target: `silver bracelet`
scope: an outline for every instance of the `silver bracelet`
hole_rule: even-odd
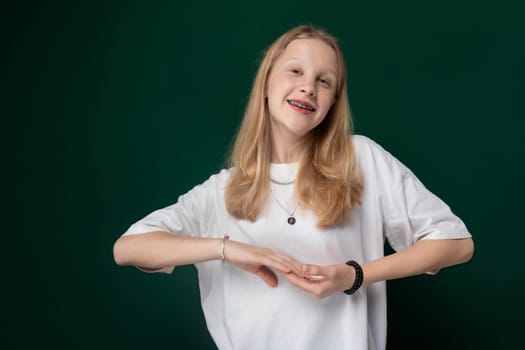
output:
[[[229,235],[224,235],[222,239],[221,250],[221,258],[223,263],[225,263],[225,256],[224,252],[225,248],[225,241],[229,239],[230,238]]]

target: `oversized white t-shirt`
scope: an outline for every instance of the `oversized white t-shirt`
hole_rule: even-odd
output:
[[[177,203],[152,213],[131,226],[125,234],[136,234],[161,230],[196,237],[222,238],[226,233],[234,240],[272,249],[290,256],[302,262],[322,265],[341,264],[352,259],[362,263],[384,257],[384,238],[398,252],[422,239],[453,239],[471,237],[463,222],[453,214],[447,205],[424,187],[411,171],[381,147],[368,138],[356,135],[353,139],[359,164],[364,176],[364,189],[361,205],[354,208],[350,219],[342,225],[326,229],[316,228],[317,219],[311,211],[297,208],[295,225],[288,224],[285,210],[292,211],[296,204],[293,185],[271,184],[274,196],[269,195],[266,205],[255,222],[235,219],[228,214],[224,200],[224,192],[231,174],[231,170],[223,170],[178,199]],[[258,277],[217,260],[197,264],[202,306],[209,331],[219,349],[303,350],[314,349],[386,349],[386,282],[375,283],[359,289],[353,296],[340,293],[318,300],[304,293],[281,276],[277,288],[270,288]],[[270,172],[273,179],[286,182],[294,178],[298,167],[297,163],[287,164],[272,164]],[[167,267],[163,272],[170,272],[174,269]]]

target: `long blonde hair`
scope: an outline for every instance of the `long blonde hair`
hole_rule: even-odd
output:
[[[255,221],[267,198],[269,190],[269,172],[272,156],[272,147],[270,119],[265,98],[265,92],[269,75],[275,62],[279,58],[290,42],[297,39],[311,38],[321,40],[334,49],[337,59],[337,81],[335,102],[322,122],[305,136],[305,151],[299,167],[295,185],[296,198],[301,206],[312,210],[318,218],[317,226],[323,228],[342,223],[349,218],[352,209],[356,204],[360,204],[363,185],[359,171],[352,141],[350,108],[347,95],[346,78],[346,68],[342,51],[336,39],[324,30],[310,26],[303,25],[291,29],[276,40],[265,53],[256,75],[240,129],[236,138],[230,160],[230,164],[233,168],[232,178],[226,189],[225,200],[228,212],[236,218]]]

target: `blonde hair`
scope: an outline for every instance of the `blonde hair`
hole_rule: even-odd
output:
[[[295,186],[295,194],[300,205],[313,211],[318,219],[317,226],[322,228],[343,223],[350,217],[351,210],[356,204],[360,204],[363,186],[351,138],[351,117],[346,85],[346,68],[342,51],[336,39],[324,30],[310,26],[302,25],[291,29],[278,38],[267,50],[257,72],[241,126],[235,141],[229,164],[233,167],[231,180],[226,189],[225,200],[228,212],[236,218],[255,221],[260,211],[265,205],[269,190],[269,172],[272,156],[272,147],[270,119],[265,99],[265,92],[269,75],[275,62],[293,40],[311,38],[320,40],[328,44],[335,51],[337,59],[337,80],[335,101],[323,121],[305,136],[305,151],[299,166]]]

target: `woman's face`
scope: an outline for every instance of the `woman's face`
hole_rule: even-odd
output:
[[[326,43],[317,39],[296,39],[289,44],[280,57],[276,60],[268,78],[266,93],[274,141],[286,140],[294,142],[300,139],[322,122],[334,102],[337,83],[337,59],[335,51]]]

